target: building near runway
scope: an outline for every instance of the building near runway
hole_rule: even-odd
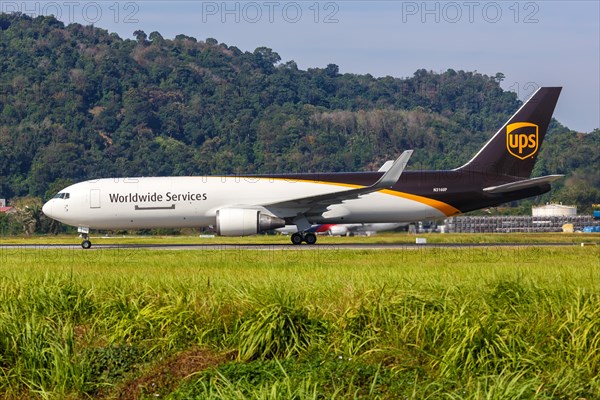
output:
[[[532,216],[461,216],[449,218],[445,220],[445,232],[452,233],[499,233],[522,232],[563,232],[563,226],[571,223],[574,231],[582,231],[584,227],[593,226],[600,226],[600,221],[593,219],[591,215],[577,215],[577,208],[573,206],[564,206],[561,204],[549,204],[539,207],[532,207]]]
[[[10,206],[7,206],[6,200],[4,199],[0,199],[0,213],[10,213],[14,211],[14,208]]]
[[[571,217],[577,215],[577,206],[570,206],[559,204],[547,204],[545,205],[536,207],[532,207],[532,217],[559,217],[566,216]]]

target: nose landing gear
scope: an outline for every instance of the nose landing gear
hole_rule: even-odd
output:
[[[81,245],[83,249],[87,249],[91,248],[92,244],[91,241],[86,238],[82,241]]]
[[[89,239],[89,228],[85,227],[78,227],[78,231],[83,239],[81,246],[84,249],[90,249],[92,245],[91,241]]]

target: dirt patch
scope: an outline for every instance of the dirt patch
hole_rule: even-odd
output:
[[[236,352],[222,353],[216,353],[208,349],[194,348],[177,354],[159,363],[149,370],[143,375],[131,381],[127,382],[119,389],[114,397],[110,395],[110,398],[116,398],[122,400],[134,400],[147,395],[161,397],[172,392],[182,381],[194,374],[219,365],[232,360],[235,358]]]

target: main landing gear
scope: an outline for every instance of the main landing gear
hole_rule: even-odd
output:
[[[291,240],[294,245],[299,245],[303,242],[307,243],[308,245],[312,245],[316,243],[317,239],[316,235],[313,233],[298,232],[293,234],[292,233]]]
[[[293,234],[291,237],[291,240],[294,245],[299,245],[303,242],[309,245],[316,244],[317,238],[315,234],[311,232],[307,232],[312,226],[304,214],[300,213],[293,219],[292,223],[296,225],[298,232]]]

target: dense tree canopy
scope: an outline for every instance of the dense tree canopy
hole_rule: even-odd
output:
[[[180,34],[173,40],[165,39],[157,32],[135,31],[135,40],[125,40],[102,29],[74,24],[67,26],[52,17],[30,18],[19,14],[0,15],[0,197],[46,196],[60,184],[98,177],[355,170],[374,169],[407,148],[416,149],[409,168],[454,168],[469,158],[520,104],[516,94],[500,89],[501,72],[492,77],[473,72],[449,70],[439,74],[422,69],[405,79],[340,73],[337,64],[302,71],[293,61],[283,62],[274,50],[261,46],[253,52],[244,52],[211,38],[202,41]],[[599,148],[600,131],[578,134],[554,121],[536,168],[536,174],[563,173],[569,176],[549,195],[535,201],[556,200],[587,207],[600,198]]]

